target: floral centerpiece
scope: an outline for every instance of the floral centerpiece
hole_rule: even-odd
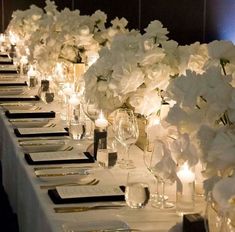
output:
[[[158,110],[162,100],[158,90],[166,88],[167,87],[170,76],[175,74],[177,68],[175,57],[167,54],[171,54],[170,50],[176,47],[177,43],[173,41],[169,41],[166,35],[168,32],[159,21],[153,21],[146,29],[146,33],[142,36],[138,31],[133,30],[125,34],[115,36],[110,46],[102,49],[100,52],[100,58],[87,71],[85,75],[85,81],[86,97],[96,102],[101,109],[111,112],[124,104],[128,104],[134,107],[135,112],[147,116]]]
[[[230,175],[235,163],[234,152],[234,112],[234,58],[235,47],[230,41],[214,41],[208,44],[195,43],[187,46],[180,46],[174,41],[168,39],[166,30],[159,21],[152,21],[145,30],[143,35],[134,30],[122,35],[116,36],[110,46],[101,50],[99,60],[88,69],[85,75],[86,97],[95,101],[100,108],[110,112],[124,105],[132,107],[136,113],[143,115],[150,120],[161,112],[162,105],[168,103],[169,112],[161,118],[161,123],[149,123],[147,131],[151,140],[161,139],[170,151],[173,160],[177,163],[186,162],[190,165],[195,165],[200,159],[204,167],[203,173],[206,179],[205,184],[206,192],[212,190],[215,183],[225,176]]]
[[[33,5],[27,11],[17,11],[13,13],[13,18],[10,23],[7,30],[8,32],[17,36],[18,38],[17,48],[23,51],[27,50],[31,52],[28,55],[31,62],[36,61],[38,70],[42,73],[50,74],[58,61],[61,61],[67,63],[76,63],[83,62],[89,65],[93,64],[90,58],[98,57],[98,52],[102,46],[108,46],[114,36],[118,33],[124,33],[128,30],[126,28],[127,22],[125,19],[119,19],[117,18],[112,21],[112,26],[107,28],[105,26],[107,15],[98,9],[92,16],[85,15],[81,15],[79,10],[72,11],[66,8],[62,11],[58,11],[54,1],[46,0],[46,5],[44,9],[39,8]]]

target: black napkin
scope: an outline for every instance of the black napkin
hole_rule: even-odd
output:
[[[17,96],[10,95],[8,96],[0,96],[0,101],[38,101],[40,100],[39,96],[35,95],[36,96],[21,96],[17,95]]]
[[[0,60],[0,65],[9,65],[7,64],[12,65],[13,64],[13,60]]]
[[[123,191],[123,195],[102,196],[83,197],[73,198],[61,198],[56,189],[50,189],[48,190],[48,194],[52,201],[56,204],[61,204],[76,203],[80,203],[97,202],[114,201],[125,201],[124,188],[125,190],[124,186],[120,186],[120,189]]]
[[[10,70],[4,69],[6,70],[1,69],[3,70],[0,70],[0,74],[14,74],[18,73],[17,70]]]
[[[45,132],[38,133],[26,134],[21,134],[18,128],[16,128],[15,127],[14,132],[17,137],[43,137],[58,136],[69,136],[69,132],[66,130],[62,132],[63,131],[59,131],[57,132],[58,131],[47,132],[43,133]]]
[[[6,82],[7,81],[1,82],[0,80],[0,86],[27,86],[27,82],[26,81],[24,82],[10,82],[12,81]]]
[[[30,165],[41,165],[58,164],[62,164],[79,163],[93,163],[95,162],[92,156],[88,152],[84,152],[85,158],[83,159],[61,160],[50,160],[36,161],[32,160],[32,159],[29,153],[25,153],[24,157],[25,157],[26,162]]]
[[[42,112],[38,111],[40,112],[35,111],[29,112],[12,112],[8,110],[5,113],[5,115],[9,118],[15,118],[13,119],[20,118],[55,118],[55,113],[54,111]]]

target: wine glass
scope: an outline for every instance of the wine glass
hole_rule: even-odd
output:
[[[170,178],[172,174],[172,171],[169,165],[171,165],[171,162],[173,162],[170,157],[170,153],[165,144],[160,140],[156,140],[153,147],[153,151],[151,152],[150,159],[148,162],[148,168],[157,180],[157,200],[156,200],[152,202],[152,206],[158,208],[163,209],[175,207],[172,203],[168,202],[168,198],[165,194],[165,184]]]
[[[93,133],[94,129],[95,121],[98,117],[100,113],[100,110],[95,102],[89,99],[85,99],[85,97],[83,97],[82,102],[82,107],[83,111],[88,118],[90,119],[89,130],[87,130],[88,134],[86,134],[86,137],[89,139],[93,139]],[[88,125],[85,126],[88,127]]]
[[[118,109],[115,113],[113,125],[113,129],[115,136],[116,139],[124,146],[125,150],[125,154],[123,159],[120,163],[120,167],[126,169],[135,168],[133,161],[129,158],[129,150],[132,144],[133,144],[137,141],[139,134],[139,132],[136,118],[132,110],[130,109],[120,108],[122,109]]]

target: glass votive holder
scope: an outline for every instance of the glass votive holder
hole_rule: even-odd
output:
[[[131,208],[137,209],[142,208],[144,208],[147,204],[150,198],[149,182],[148,178],[150,177],[143,171],[137,170],[133,170],[129,172],[128,171],[127,182],[125,192],[125,200],[127,205]]]
[[[176,183],[176,210],[177,214],[182,215],[186,213],[190,213],[194,212],[195,202],[195,174],[193,168],[189,168],[187,164],[185,164],[180,167],[179,166],[179,171],[177,173],[178,179]]]
[[[84,137],[85,133],[85,127],[84,123],[83,123],[78,120],[76,120],[72,119],[71,121],[70,119],[69,126],[69,131],[70,137],[74,140],[80,140]]]

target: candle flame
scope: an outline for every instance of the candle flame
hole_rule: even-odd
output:
[[[99,115],[99,119],[105,119],[104,115],[102,110],[101,110]]]

